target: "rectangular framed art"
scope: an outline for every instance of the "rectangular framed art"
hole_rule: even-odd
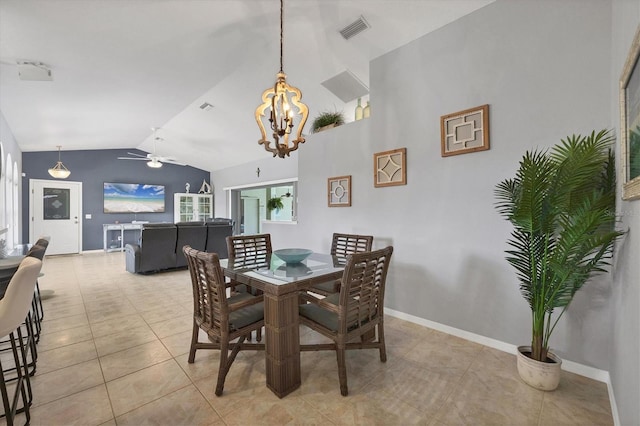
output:
[[[621,168],[623,187],[622,199],[627,200],[640,199],[640,71],[638,61],[640,54],[640,27],[638,27],[620,78],[620,104],[621,162]]]
[[[443,157],[473,152],[485,150],[489,149],[489,104],[445,115],[441,117],[441,156]]]
[[[394,150],[376,153],[374,155],[374,187],[380,187],[402,185],[406,185],[406,147]]]
[[[165,211],[165,186],[161,185],[117,183],[104,182],[103,187],[104,213],[161,213]]]
[[[347,207],[351,206],[351,175],[347,176],[341,176],[328,178],[328,207]]]

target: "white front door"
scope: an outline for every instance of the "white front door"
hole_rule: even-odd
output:
[[[82,244],[82,182],[54,181],[30,179],[30,242],[34,243],[40,236],[49,236],[50,240],[47,250],[47,254],[63,254],[80,253]]]

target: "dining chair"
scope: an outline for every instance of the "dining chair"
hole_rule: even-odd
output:
[[[229,257],[265,257],[272,253],[272,247],[270,234],[256,234],[254,235],[238,235],[226,237],[228,252]]]
[[[378,349],[381,362],[386,362],[386,351],[384,335],[384,299],[386,278],[393,247],[389,246],[381,250],[353,254],[348,257],[342,280],[340,292],[321,299],[308,295],[300,295],[304,302],[299,307],[299,319],[301,323],[334,341],[332,344],[301,345],[301,350],[335,350],[337,355],[338,370],[341,394],[345,397],[348,393],[346,367],[346,349]],[[377,330],[377,340],[361,339]],[[362,341],[356,342],[359,337]]]
[[[217,383],[215,393],[218,396],[222,395],[225,379],[228,372],[239,351],[245,349],[264,350],[264,344],[256,343],[245,343],[245,339],[249,336],[252,331],[261,329],[264,324],[264,309],[263,296],[254,296],[248,293],[240,293],[227,297],[227,287],[217,254],[204,252],[186,246],[182,249],[188,262],[193,292],[194,308],[193,329],[188,361],[192,364],[195,360],[196,349],[220,349],[220,357]],[[199,329],[206,332],[211,343],[203,343],[198,341]]]
[[[366,252],[371,251],[373,242],[373,236],[337,233],[333,233],[330,255],[345,258],[345,263],[348,255],[355,253]],[[340,279],[332,281],[324,282],[313,285],[308,291],[324,296],[328,296],[332,294],[339,293],[340,289]]]
[[[252,235],[239,235],[226,237],[228,256],[236,259],[236,266],[239,262],[243,262],[249,265],[254,265],[269,262],[269,255],[273,253],[270,234],[254,234]],[[247,292],[256,296],[263,293],[259,290],[231,280],[231,290],[238,292]],[[256,339],[259,343],[262,339],[262,329],[256,331]]]
[[[10,426],[14,424],[16,414],[25,412],[27,425],[30,421],[29,407],[32,402],[32,394],[27,363],[29,349],[33,347],[31,343],[32,335],[23,336],[21,328],[30,310],[34,292],[36,280],[42,265],[42,261],[34,257],[27,257],[21,261],[17,270],[11,279],[3,298],[0,302],[0,337],[8,336],[8,341],[13,357],[13,368],[6,368],[1,364],[4,357],[0,357],[0,391],[2,398],[6,423]],[[11,400],[7,386],[8,381],[15,381],[15,386]],[[15,371],[15,376],[10,380],[4,374],[9,371]],[[22,407],[17,406],[22,398]],[[9,358],[4,361],[11,363]]]

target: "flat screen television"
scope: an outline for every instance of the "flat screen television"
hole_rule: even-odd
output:
[[[104,209],[104,213],[158,213],[165,212],[165,185],[159,185],[120,183],[115,183],[105,182],[103,191]]]

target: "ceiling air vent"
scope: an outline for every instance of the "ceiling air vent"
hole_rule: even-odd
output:
[[[205,111],[209,111],[213,109],[213,105],[209,104],[208,102],[204,102],[203,104],[199,106],[199,108]]]
[[[338,32],[342,35],[344,39],[348,40],[356,35],[371,27],[362,15],[357,20],[350,24],[345,27]]]
[[[345,103],[349,102],[357,98],[365,95],[369,93],[369,89],[358,77],[348,70],[345,71],[321,83],[322,85]]]

